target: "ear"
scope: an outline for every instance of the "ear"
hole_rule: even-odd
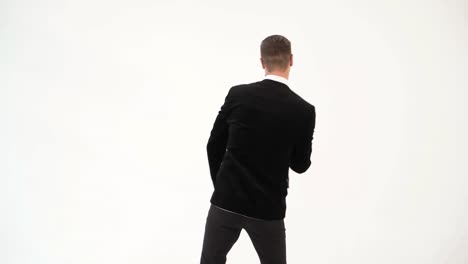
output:
[[[261,64],[263,69],[265,69],[266,66],[265,65],[263,58],[260,58]]]
[[[291,54],[290,57],[290,66],[293,66],[293,54]]]

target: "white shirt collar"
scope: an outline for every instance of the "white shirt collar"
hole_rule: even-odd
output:
[[[264,79],[268,79],[280,82],[288,86],[289,86],[289,83],[288,79],[285,78],[281,76],[270,74],[269,74],[265,76]]]

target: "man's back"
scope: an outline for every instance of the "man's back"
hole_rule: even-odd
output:
[[[308,169],[311,163],[312,142],[315,125],[315,107],[303,99],[283,83],[268,78],[258,82],[234,86],[230,90],[214,124],[207,147],[210,170],[215,189],[210,200],[212,204],[224,209],[251,217],[268,220],[282,219],[285,217],[287,189],[289,185],[289,168],[298,173],[303,173]]]

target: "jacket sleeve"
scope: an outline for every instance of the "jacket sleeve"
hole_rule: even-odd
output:
[[[231,111],[233,106],[232,93],[232,88],[231,88],[225,98],[224,103],[221,107],[215,120],[208,141],[206,148],[207,148],[207,153],[210,172],[213,185],[215,185],[216,180],[216,176],[220,167],[222,161],[226,150],[226,146],[228,138],[228,131],[229,127],[227,121],[227,119]]]
[[[301,174],[307,171],[311,164],[312,143],[315,126],[316,116],[315,107],[313,107],[312,115],[308,119],[306,124],[306,128],[303,132],[302,137],[298,138],[296,142],[293,145],[293,149],[291,155],[290,168],[297,173]]]

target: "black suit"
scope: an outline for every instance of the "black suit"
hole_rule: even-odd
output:
[[[234,86],[229,91],[215,121],[207,146],[210,171],[215,189],[211,198],[211,204],[206,221],[200,264],[225,264],[227,255],[244,228],[248,233],[262,264],[286,264],[286,238],[284,221],[286,206],[285,198],[287,194],[289,168],[298,173],[304,173],[311,165],[312,140],[315,127],[315,107],[307,102],[295,93],[284,83],[279,80],[264,79],[258,82]]]
[[[260,81],[231,87],[214,123],[207,145],[208,160],[212,180],[215,189],[210,200],[216,206],[251,217],[267,220],[278,220],[285,218],[287,189],[289,185],[289,168],[298,173],[304,173],[311,165],[312,142],[316,118],[315,107],[306,101],[290,89],[286,84],[268,79]]]

